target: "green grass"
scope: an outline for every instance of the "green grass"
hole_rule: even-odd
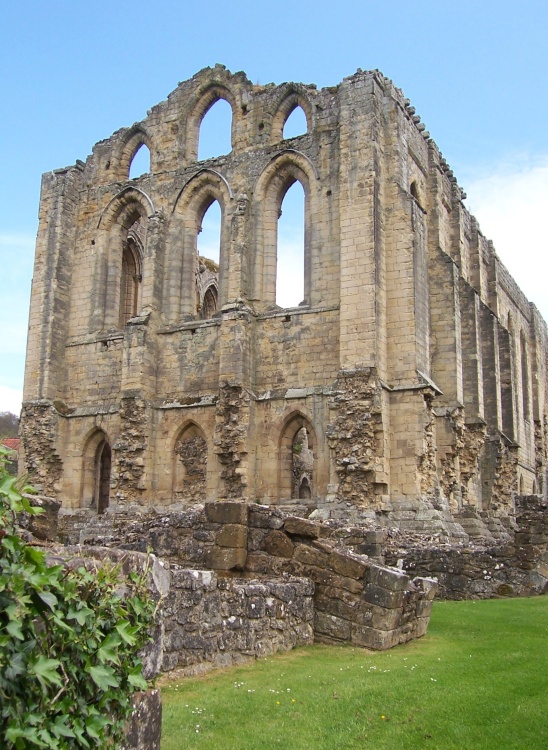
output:
[[[163,686],[163,729],[162,750],[202,749],[217,750],[332,750],[345,749],[404,750],[418,748],[473,750],[541,750],[548,747],[548,597],[524,599],[456,602],[436,602],[428,634],[424,638],[379,654],[349,647],[311,646],[197,679],[185,679]]]

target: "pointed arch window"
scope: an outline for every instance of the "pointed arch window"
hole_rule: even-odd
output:
[[[314,432],[309,422],[301,414],[297,414],[292,418],[290,418],[282,434],[280,443],[279,488],[280,498],[294,502],[300,500],[310,500],[315,494],[315,460],[314,449],[315,443]]]
[[[289,113],[283,127],[283,139],[287,139],[294,138],[307,133],[308,127],[306,115],[303,109],[300,105],[296,105]]]
[[[122,257],[120,293],[120,327],[125,327],[130,319],[136,316],[140,308],[142,276],[141,263],[141,247],[143,232],[141,223],[137,220],[130,228],[123,246]]]
[[[150,151],[145,143],[141,143],[135,151],[130,161],[129,174],[129,178],[130,180],[138,178],[150,172]]]
[[[98,514],[103,514],[107,509],[109,505],[110,493],[111,465],[111,450],[110,446],[106,440],[102,440],[97,449],[95,465],[95,482],[94,505]]]
[[[218,269],[220,258],[221,232],[221,208],[218,200],[212,198],[204,211],[197,234],[197,247],[199,256],[215,264]]]
[[[218,294],[215,286],[211,285],[206,289],[201,306],[201,319],[209,319],[213,317],[218,307]]]
[[[222,98],[218,98],[207,108],[202,118],[199,129],[198,140],[198,160],[200,161],[217,157],[231,152],[232,148],[231,136],[232,120],[232,109],[228,101]]]
[[[217,310],[222,220],[222,213],[219,201],[209,196],[205,204],[206,208],[202,216],[201,223],[197,230],[196,243],[196,248],[198,264],[198,270],[196,284],[196,295],[197,313],[203,319],[211,318]]]
[[[174,452],[173,493],[175,499],[190,504],[202,502],[206,499],[207,464],[208,456],[207,442],[203,432],[197,425],[192,423],[183,429],[176,440]]]
[[[521,330],[520,337],[521,373],[522,401],[523,416],[525,420],[530,420],[531,414],[531,400],[529,374],[529,364],[526,338],[524,332]]]
[[[294,180],[287,188],[283,196],[278,218],[277,237],[276,286],[276,304],[283,308],[295,307],[303,303],[305,296],[305,196],[303,188],[298,180]]]
[[[110,490],[112,455],[109,441],[103,430],[96,430],[87,441],[83,452],[82,481],[82,496],[81,501],[82,507],[92,510],[99,514],[103,514],[108,509],[110,501]]]

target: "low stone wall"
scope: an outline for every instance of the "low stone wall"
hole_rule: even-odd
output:
[[[385,560],[390,565],[398,565],[411,575],[431,576],[438,579],[440,598],[460,600],[474,598],[491,598],[505,596],[530,596],[548,593],[548,507],[542,498],[535,496],[527,496],[516,499],[515,527],[508,541],[501,543],[476,542],[463,546],[436,543],[431,540],[421,540],[416,536],[412,539],[402,533],[394,533],[385,545]]]
[[[340,545],[340,537],[331,538],[333,529],[323,524],[295,517],[282,518],[263,506],[252,506],[249,519],[250,534],[245,569],[255,574],[264,574],[268,571],[281,575],[293,574],[309,578],[315,585],[314,603],[315,607],[314,629],[316,641],[331,643],[342,642],[379,650],[425,635],[437,586],[436,582],[429,579],[413,579],[401,571],[376,564],[365,556],[357,554]]]
[[[433,580],[414,579],[400,570],[391,570],[352,550],[379,552],[385,532],[334,523],[306,520],[267,506],[234,502],[219,502],[164,516],[153,513],[132,517],[127,514],[108,514],[83,521],[82,516],[62,516],[62,533],[67,540],[78,537],[81,542],[113,545],[122,548],[142,549],[147,545],[158,555],[184,568],[215,571],[226,578],[243,575],[258,579],[261,585],[274,577],[278,582],[289,576],[307,579],[314,584],[314,638],[319,641],[349,643],[374,649],[384,649],[423,635],[426,631],[437,586]],[[194,656],[210,661],[208,640],[200,637]],[[191,657],[190,653],[181,657],[182,664]]]
[[[182,670],[184,674],[198,674],[215,667],[224,667],[313,642],[314,605],[313,601],[314,585],[308,579],[290,578],[279,580],[247,580],[219,577],[215,572],[175,568],[171,568],[171,585],[169,595],[163,604],[162,613],[165,631],[162,671]]]

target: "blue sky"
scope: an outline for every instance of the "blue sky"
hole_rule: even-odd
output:
[[[86,159],[94,143],[139,120],[181,82],[205,66],[223,63],[232,71],[244,70],[254,83],[296,81],[332,86],[358,69],[381,69],[411,100],[468,195],[468,205],[479,219],[483,234],[494,240],[496,250],[527,294],[548,319],[548,296],[545,292],[548,246],[544,217],[548,209],[548,3],[533,0],[517,3],[504,0],[395,0],[327,3],[298,0],[271,3],[182,0],[87,2],[56,0],[1,1],[0,8],[1,131],[0,228],[0,260],[2,271],[2,303],[0,326],[0,410],[17,410],[22,386],[26,328],[41,173]]]

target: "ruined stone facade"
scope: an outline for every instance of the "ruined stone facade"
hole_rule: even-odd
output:
[[[22,423],[23,463],[43,492],[61,499],[65,511],[88,509],[90,513],[152,508],[167,510],[199,502],[225,499],[316,508],[328,515],[353,514],[413,530],[442,527],[458,535],[456,519],[466,508],[501,517],[512,515],[515,494],[547,494],[547,327],[534,306],[528,302],[463,204],[462,189],[407,99],[379,71],[359,72],[326,90],[303,84],[255,86],[243,75],[216,65],[180,85],[142,121],[98,143],[87,161],[43,175],[32,297]],[[277,222],[283,197],[296,180],[305,194],[304,301],[288,310],[276,306]],[[206,112],[220,98],[232,108],[231,153],[197,162],[200,125]],[[198,256],[197,237],[206,210],[216,200],[221,209],[220,263]],[[305,112],[308,132],[291,139],[283,139],[284,122],[297,106]],[[129,180],[131,159],[142,145],[150,150],[150,172]]]

